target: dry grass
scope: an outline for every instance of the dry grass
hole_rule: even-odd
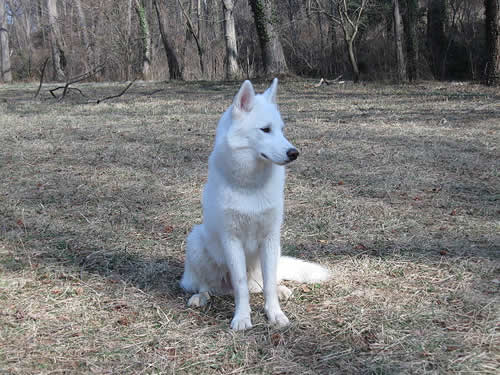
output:
[[[216,298],[204,311],[189,309],[177,283],[182,271],[184,236],[201,219],[200,195],[217,120],[238,88],[236,84],[192,83],[135,84],[124,97],[97,105],[83,103],[85,99],[74,93],[63,103],[55,103],[44,90],[41,101],[30,100],[36,85],[0,86],[0,374],[98,373],[135,374],[161,373],[379,374],[497,373],[500,364],[499,299],[500,276],[499,195],[500,93],[479,86],[423,83],[412,87],[345,85],[312,88],[308,81],[282,83],[279,97],[289,136],[301,151],[300,159],[290,166],[286,191],[287,214],[283,232],[283,252],[329,265],[336,276],[327,285],[291,285],[295,292],[284,308],[293,323],[285,330],[270,328],[263,313],[261,295],[252,298],[254,328],[241,334],[228,330],[233,308],[231,297]],[[81,85],[85,93],[102,97],[121,90],[119,84]]]

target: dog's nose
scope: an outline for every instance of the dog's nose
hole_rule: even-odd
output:
[[[298,150],[294,148],[289,148],[291,149],[287,150],[287,153],[286,153],[290,161],[296,160],[299,155],[299,154]]]

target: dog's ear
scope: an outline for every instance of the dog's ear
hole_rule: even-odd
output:
[[[273,103],[276,103],[277,88],[278,84],[278,79],[276,78],[274,78],[271,85],[264,93],[264,95],[267,99],[269,101]]]
[[[237,113],[246,112],[250,112],[254,106],[255,92],[250,80],[245,80],[240,89],[236,95],[233,102],[233,112]]]

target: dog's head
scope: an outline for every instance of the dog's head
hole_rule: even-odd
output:
[[[262,94],[256,95],[253,87],[250,81],[246,80],[234,98],[231,111],[232,120],[232,124],[228,132],[228,142],[233,149],[249,149],[253,151],[255,157],[259,159],[280,165],[284,165],[296,159],[299,154],[298,150],[287,140],[283,133],[284,124],[277,106],[276,99],[278,81],[276,77],[269,88]]]

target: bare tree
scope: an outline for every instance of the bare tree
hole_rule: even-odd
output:
[[[159,5],[157,0],[153,0],[158,22],[159,28],[167,59],[169,69],[169,73],[170,79],[177,79],[182,80],[182,73],[178,62],[177,55],[170,42],[163,22]]]
[[[340,22],[344,34],[344,38],[347,46],[350,63],[353,70],[354,82],[358,82],[360,77],[359,69],[356,55],[354,45],[357,35],[358,37],[359,28],[361,24],[363,14],[369,4],[370,0],[362,0],[358,1],[348,0],[338,0],[338,10],[340,17]]]
[[[445,78],[447,46],[446,30],[447,18],[447,4],[446,0],[428,0],[427,19],[427,45],[430,55],[430,65],[434,78],[441,80]]]
[[[197,48],[199,59],[200,68],[202,76],[204,75],[205,71],[205,67],[203,59],[204,50],[201,39],[200,27],[200,23],[198,23],[198,27],[196,30],[191,18],[187,11],[185,9],[181,1],[182,0],[178,0],[178,3],[182,11],[184,17],[186,21],[187,28],[187,32],[194,38]],[[198,6],[198,16],[199,12],[200,3]]]
[[[57,0],[47,0],[48,19],[50,43],[53,69],[53,79],[57,81],[63,81],[65,78],[64,68],[66,64],[66,60],[64,50],[64,43],[58,22],[58,15]]]
[[[140,35],[142,42],[142,56],[143,62],[142,70],[143,80],[149,80],[150,78],[151,61],[152,51],[150,29],[148,20],[145,8],[140,0],[135,0],[135,8],[139,19]]]
[[[407,56],[407,72],[409,81],[412,82],[416,80],[418,75],[417,64],[418,45],[417,40],[417,0],[406,0],[406,15],[404,19],[405,28],[406,32],[406,36],[405,40]]]
[[[486,25],[487,59],[486,74],[485,81],[487,85],[498,85],[500,81],[500,19],[499,0],[484,0],[485,7]]]
[[[355,41],[359,34],[360,27],[362,23],[362,18],[369,5],[372,0],[330,0],[337,5],[329,11],[325,10],[321,5],[319,1],[316,1],[319,10],[334,22],[340,25],[342,29],[349,59],[353,73],[353,78],[354,82],[358,82],[360,78],[360,74],[355,47]],[[333,13],[336,8],[337,13]]]
[[[125,69],[126,73],[126,79],[131,81],[132,69],[131,47],[132,29],[132,12],[133,14],[132,7],[133,9],[132,0],[128,0],[127,5],[127,18],[125,42],[126,44],[126,55],[125,53],[126,67]]]
[[[81,35],[85,50],[86,54],[86,70],[90,70],[90,67],[95,63],[94,60],[92,48],[90,42],[88,27],[84,12],[81,4],[81,0],[73,0],[76,7],[77,12],[80,25]]]
[[[234,15],[234,0],[223,0],[222,4],[223,8],[224,20],[224,32],[225,36],[226,56],[226,79],[230,80],[238,78],[240,75],[240,70],[237,58],[238,56],[236,34]]]
[[[276,28],[276,21],[273,16],[271,0],[249,0],[253,12],[255,24],[261,50],[265,75],[272,75],[288,73],[288,69],[283,50]]]
[[[393,12],[394,29],[395,45],[397,65],[397,73],[398,81],[402,82],[406,81],[406,64],[403,52],[403,27],[401,19],[401,15],[399,5],[399,0],[392,0]]]
[[[12,82],[12,74],[10,60],[9,35],[8,34],[6,10],[7,9],[7,5],[5,0],[0,0],[0,64],[0,79],[6,82]]]

